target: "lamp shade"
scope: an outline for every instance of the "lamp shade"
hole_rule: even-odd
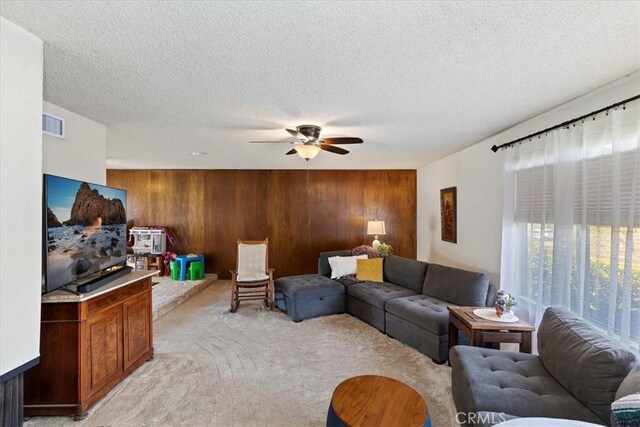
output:
[[[313,159],[321,150],[318,146],[309,144],[309,145],[305,144],[303,145],[298,145],[294,148],[300,156],[304,159],[308,161],[309,159]]]
[[[367,235],[385,235],[385,225],[384,221],[381,221],[376,220],[372,221],[368,221],[367,228]]]

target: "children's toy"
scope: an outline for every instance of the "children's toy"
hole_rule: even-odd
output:
[[[133,250],[134,254],[148,254],[161,255],[166,252],[166,231],[163,229],[155,229],[147,227],[134,227],[130,229],[130,235],[134,238]]]
[[[188,268],[188,279],[191,280],[199,280],[203,279],[204,275],[204,269],[203,262],[201,261],[193,261],[195,262],[190,262]]]
[[[180,272],[180,268],[177,263],[176,261],[172,260],[171,262],[170,260],[171,279],[175,280],[179,280]]]
[[[180,270],[179,275],[179,280],[187,280],[187,274],[189,267],[189,265],[195,262],[201,262],[202,268],[202,272],[203,276],[205,272],[205,260],[204,255],[200,254],[190,254],[186,255],[180,255],[176,256],[175,260]]]
[[[172,275],[171,261],[174,261],[177,255],[175,252],[168,251],[167,253],[166,251],[164,258],[164,262],[165,266],[164,267],[165,275]],[[176,269],[178,268],[176,263]]]

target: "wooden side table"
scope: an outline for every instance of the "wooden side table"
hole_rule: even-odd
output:
[[[532,333],[536,328],[526,322],[519,320],[515,322],[506,323],[482,319],[474,314],[473,311],[478,308],[487,308],[485,307],[459,307],[449,306],[449,350],[458,343],[458,332],[460,331],[468,337],[471,345],[481,347],[487,344],[492,344],[492,348],[499,348],[499,343],[516,343],[520,345],[520,351],[526,353],[531,353],[532,347]]]
[[[364,375],[350,378],[339,384],[334,391],[329,409],[327,421],[327,426],[332,427],[337,426],[360,427],[382,426],[387,427],[397,426],[408,427],[431,426],[431,422],[424,399],[412,388],[405,384],[392,378],[375,375]]]

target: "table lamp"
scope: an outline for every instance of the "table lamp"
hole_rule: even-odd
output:
[[[381,243],[378,239],[379,235],[385,235],[385,225],[384,221],[378,221],[377,219],[373,221],[368,221],[367,230],[367,235],[374,235],[374,240],[372,244],[372,247],[377,250]]]

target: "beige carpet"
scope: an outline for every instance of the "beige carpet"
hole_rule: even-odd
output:
[[[203,280],[192,280],[184,281],[172,280],[170,276],[153,277],[152,298],[152,316],[154,321],[161,317],[207,287],[217,279],[217,275],[213,274],[206,274]]]
[[[347,314],[330,316],[295,323],[278,311],[268,312],[257,302],[244,302],[236,314],[229,314],[230,285],[228,281],[218,281],[154,322],[155,358],[136,371],[98,404],[83,422],[74,422],[69,417],[36,417],[27,422],[27,426],[251,426],[324,426],[332,390],[345,378],[363,374],[378,374],[395,378],[413,387],[425,398],[434,426],[455,426],[455,412],[450,392],[450,368],[436,365],[427,357]]]

